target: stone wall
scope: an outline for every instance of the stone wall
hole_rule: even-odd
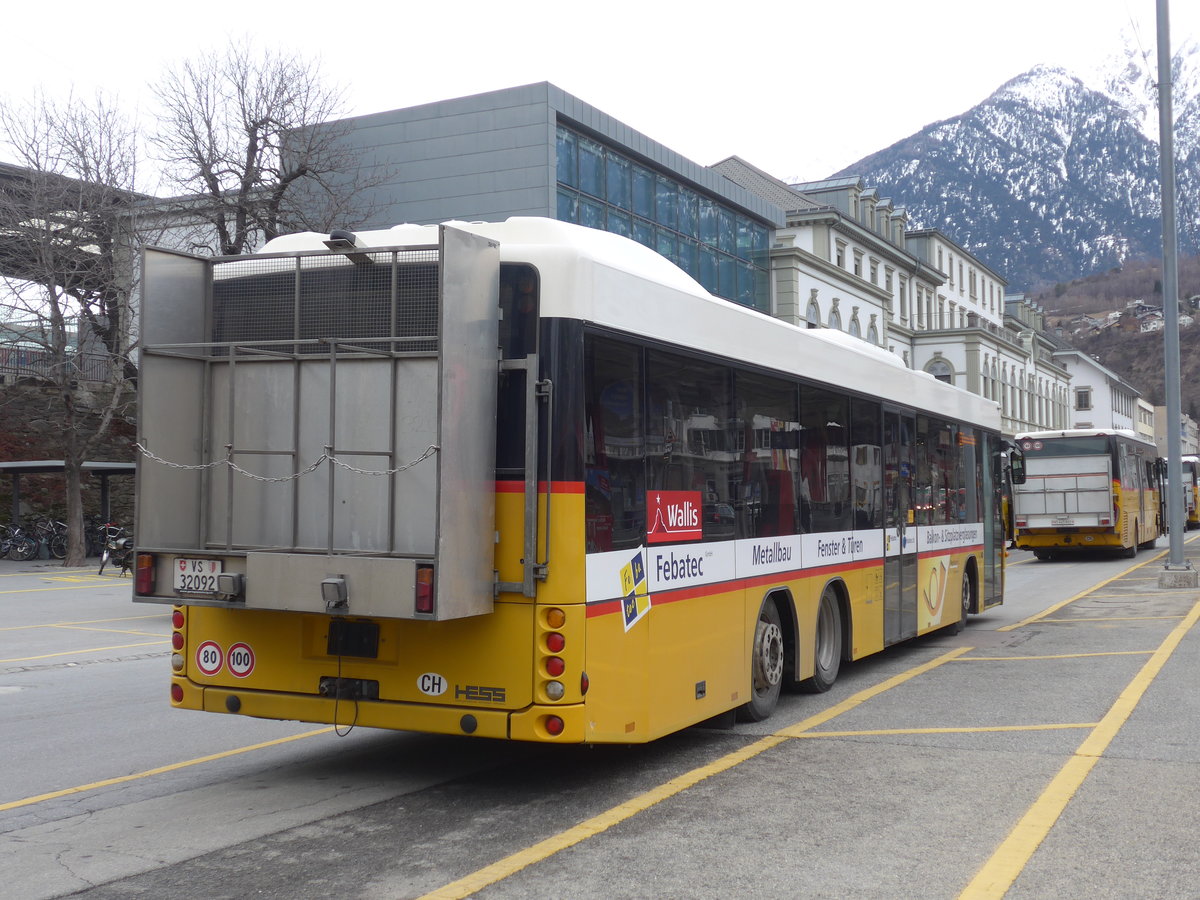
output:
[[[63,456],[62,406],[50,388],[35,384],[6,384],[0,387],[0,462],[36,460],[61,460]],[[65,477],[61,475],[21,475],[21,518],[32,518],[45,515],[61,519],[66,514]],[[96,450],[88,456],[90,461],[133,462],[136,457],[136,427],[130,422],[123,420],[115,422]],[[130,476],[112,476],[108,479],[111,519],[131,527],[133,519],[134,478]],[[83,480],[84,516],[100,514],[100,479],[86,474]],[[12,509],[12,478],[0,474],[0,522],[9,521]],[[91,398],[96,405],[104,403],[104,395],[98,394]],[[99,419],[94,416],[92,428]]]

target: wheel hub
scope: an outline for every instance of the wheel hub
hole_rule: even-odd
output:
[[[755,638],[754,667],[754,685],[756,690],[772,687],[780,683],[782,677],[784,653],[782,629],[776,624],[760,620],[757,625]]]

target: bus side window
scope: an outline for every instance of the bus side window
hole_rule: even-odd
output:
[[[733,503],[741,488],[741,468],[736,464],[739,434],[733,424],[732,371],[707,360],[684,357],[653,350],[647,352],[646,389],[647,489],[692,494],[691,501],[699,504],[704,540],[727,540],[736,537],[736,515]]]
[[[797,411],[797,388],[795,383],[758,374],[738,371],[735,376],[736,420],[742,434],[737,446],[741,456],[740,495],[733,498],[739,537],[761,537],[793,534],[799,532],[799,511],[797,503],[800,428]]]
[[[502,357],[508,359],[520,359],[535,352],[537,347],[538,281],[537,272],[529,265],[502,264],[500,274],[500,344]]]
[[[801,434],[799,455],[800,469],[800,510],[802,530],[819,532],[846,531],[851,529],[848,397],[811,385],[802,385],[800,394]]]
[[[642,351],[638,347],[600,338],[589,338],[585,344],[585,505],[587,549],[592,552],[637,547],[645,540],[646,446],[642,400]]]

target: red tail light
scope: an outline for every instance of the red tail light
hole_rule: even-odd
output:
[[[416,613],[431,615],[434,611],[434,570],[432,565],[416,565],[415,601],[414,606]]]
[[[138,554],[136,558],[135,577],[135,593],[139,595],[152,595],[155,590],[155,577],[154,556],[150,554]]]
[[[547,732],[552,736],[556,736],[562,733],[564,729],[564,722],[559,716],[548,716],[545,720],[545,727]]]

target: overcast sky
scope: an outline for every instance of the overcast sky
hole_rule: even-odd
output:
[[[351,114],[369,113],[546,80],[699,163],[709,165],[733,153],[787,181],[819,179],[940,119],[951,117],[980,102],[1004,82],[1041,62],[1081,71],[1121,48],[1127,32],[1155,57],[1155,0],[820,0],[724,2],[480,0],[357,0],[346,4],[263,0],[229,4],[59,0],[6,5],[2,20],[10,38],[0,59],[0,94],[18,102],[41,86],[53,96],[91,97],[99,89],[145,117],[153,111],[145,86],[173,61],[242,37],[318,58],[325,76],[347,87]],[[1200,39],[1200,0],[1173,0],[1170,11],[1172,46]]]

